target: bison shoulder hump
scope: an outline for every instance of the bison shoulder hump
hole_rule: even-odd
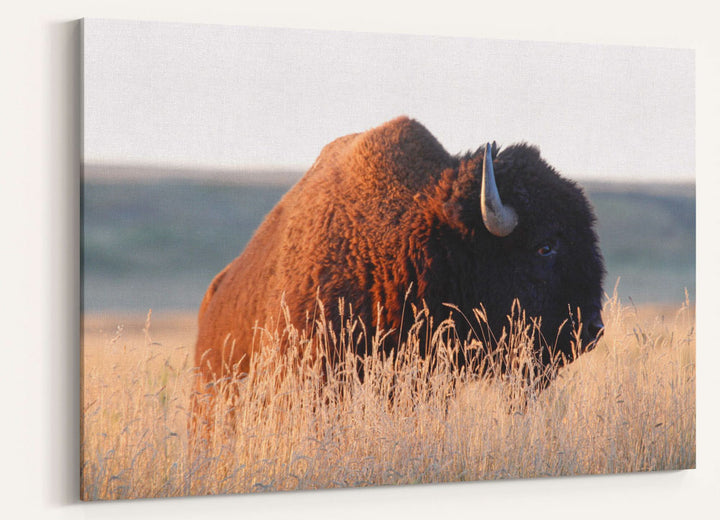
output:
[[[371,184],[387,189],[394,187],[417,191],[433,179],[438,177],[443,170],[452,164],[452,158],[434,136],[419,122],[403,116],[392,120],[380,126],[362,133],[354,134],[335,140],[324,148],[314,167],[327,168],[329,165],[336,174],[352,177],[352,181],[358,184]]]

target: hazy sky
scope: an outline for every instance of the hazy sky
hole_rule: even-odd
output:
[[[84,27],[84,106],[85,160],[89,162],[146,163],[167,166],[241,168],[309,168],[323,146],[337,137],[371,128],[402,113],[421,121],[451,153],[465,152],[493,139],[503,146],[522,140],[538,145],[547,161],[570,178],[689,180],[695,175],[694,54],[688,50],[450,38],[103,20],[87,20]]]

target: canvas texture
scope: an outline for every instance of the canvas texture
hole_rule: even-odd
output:
[[[685,469],[695,468],[695,188],[694,53],[686,50],[88,19],[82,21],[83,52],[81,499],[100,500],[414,484]]]

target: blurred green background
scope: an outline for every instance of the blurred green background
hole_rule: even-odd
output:
[[[610,295],[619,277],[618,293],[626,301],[631,298],[635,303],[673,303],[683,301],[687,290],[691,302],[695,301],[695,257],[696,233],[695,186],[690,184],[654,184],[586,183],[585,189],[596,211],[600,245],[604,255],[608,272],[605,289]]]
[[[259,185],[171,178],[112,182],[94,179],[90,174],[83,184],[82,227],[83,308],[87,312],[109,311],[196,310],[208,285],[216,273],[240,253],[263,218],[288,189],[289,185]],[[686,288],[692,302],[695,297],[695,186],[690,184],[636,184],[581,182],[596,210],[600,242],[608,272],[605,289],[610,295],[616,282],[620,278],[618,291],[622,300],[637,303],[678,303],[684,300]]]

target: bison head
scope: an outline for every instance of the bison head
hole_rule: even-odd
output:
[[[543,362],[547,364],[555,352],[560,352],[566,360],[571,360],[579,353],[574,340],[579,332],[582,350],[592,350],[604,329],[600,313],[604,268],[596,234],[593,229],[595,217],[581,189],[574,183],[559,176],[541,157],[537,149],[526,145],[515,145],[504,150],[492,161],[493,146],[487,144],[483,153],[480,193],[480,213],[486,233],[478,234],[479,247],[495,255],[494,259],[483,262],[483,270],[476,275],[486,280],[495,280],[496,288],[486,292],[499,298],[490,310],[491,319],[497,329],[504,317],[494,309],[508,310],[512,299],[517,299],[529,316],[541,317],[540,340]],[[496,271],[491,274],[487,272],[489,265]]]

